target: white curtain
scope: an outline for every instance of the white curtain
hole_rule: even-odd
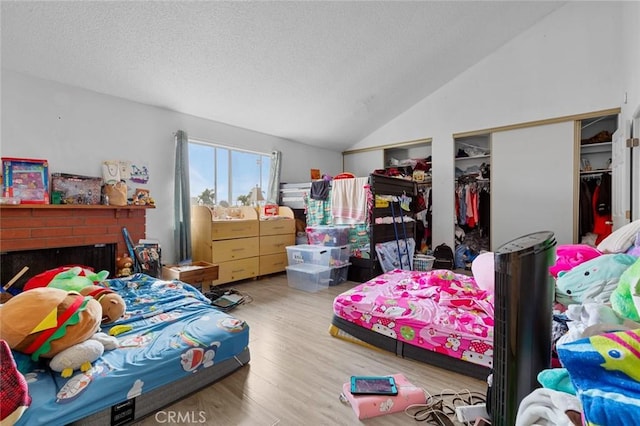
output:
[[[281,168],[281,156],[282,156],[280,151],[272,151],[271,153],[270,170],[267,195],[266,199],[268,203],[278,204],[279,200]]]
[[[177,258],[178,262],[192,260],[190,218],[190,200],[189,177],[188,137],[186,132],[180,130],[176,132],[175,176],[174,197],[174,240],[177,253]]]

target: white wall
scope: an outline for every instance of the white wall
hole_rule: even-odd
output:
[[[570,2],[523,33],[437,91],[350,148],[356,149],[387,144],[393,141],[409,140],[432,137],[434,222],[433,239],[434,245],[443,242],[453,245],[454,223],[454,158],[452,134],[518,123],[620,107],[626,90],[638,103],[638,61],[639,49],[638,2]],[[625,58],[623,54],[630,55],[633,59]],[[523,163],[523,167],[534,167]]]
[[[316,167],[332,176],[342,171],[341,153],[312,147],[292,141],[109,96],[20,74],[2,69],[1,105],[2,123],[0,153],[3,157],[41,158],[49,161],[51,171],[101,177],[101,163],[105,160],[131,160],[135,162],[147,161],[150,172],[149,188],[158,208],[147,211],[147,237],[160,239],[163,249],[163,263],[175,262],[175,251],[173,245],[174,132],[179,129],[185,130],[190,137],[216,142],[234,147],[269,153],[274,149],[282,152],[282,182],[303,182],[309,180],[309,170]]]

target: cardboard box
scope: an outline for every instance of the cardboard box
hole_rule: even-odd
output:
[[[165,280],[177,279],[195,286],[200,289],[202,289],[203,283],[207,283],[218,279],[218,273],[219,269],[217,265],[202,261],[197,261],[187,265],[171,265],[163,266],[162,271],[162,278]]]

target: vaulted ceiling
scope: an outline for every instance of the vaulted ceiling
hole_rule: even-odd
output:
[[[334,150],[344,150],[430,94],[564,4],[564,2],[540,1],[225,1],[1,1],[2,67],[35,76],[268,134]]]

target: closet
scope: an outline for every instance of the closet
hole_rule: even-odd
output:
[[[462,269],[470,269],[471,262],[480,252],[490,250],[491,196],[491,134],[481,134],[454,135],[455,169],[454,201],[455,223],[454,242],[455,267]]]
[[[612,232],[613,226],[613,213],[614,209],[612,193],[613,187],[612,177],[613,154],[613,135],[620,136],[616,132],[618,128],[618,114],[612,114],[588,118],[576,121],[576,131],[579,141],[579,178],[578,227],[578,241],[592,245],[596,245]]]
[[[484,183],[490,194],[490,211],[488,248],[492,250],[524,234],[542,231],[553,231],[558,244],[582,243],[585,230],[591,229],[585,219],[594,201],[580,200],[580,188],[588,184],[593,192],[595,185],[609,185],[610,207],[603,207],[604,212],[611,210],[611,215],[600,222],[608,228],[620,226],[629,221],[629,192],[619,188],[629,187],[630,161],[619,158],[629,155],[630,148],[624,148],[626,137],[618,129],[619,108],[517,124],[454,135],[456,176],[457,182],[470,180],[468,176],[478,172],[475,167],[482,167],[482,162],[489,165],[488,182]],[[487,157],[467,157],[459,150],[468,145],[487,147]],[[594,240],[585,242],[596,244]]]

